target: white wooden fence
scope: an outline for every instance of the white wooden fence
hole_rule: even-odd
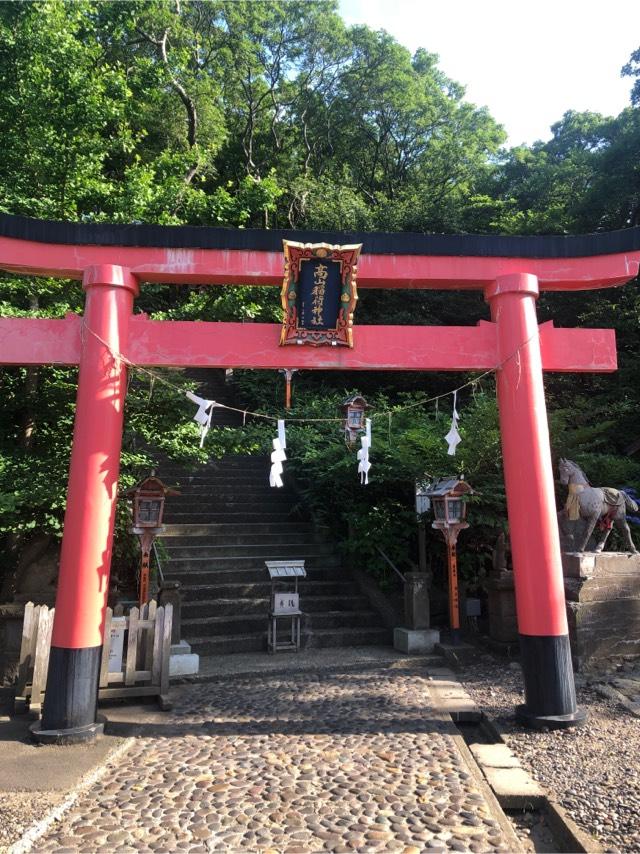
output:
[[[134,606],[126,616],[121,605],[106,610],[99,684],[99,699],[144,696],[157,696],[161,709],[171,708],[168,696],[172,615],[173,607],[170,603],[160,608],[154,599],[140,608]],[[16,695],[16,711],[25,711],[28,703],[30,713],[34,718],[40,716],[46,684],[53,623],[55,609],[29,602],[25,609]]]

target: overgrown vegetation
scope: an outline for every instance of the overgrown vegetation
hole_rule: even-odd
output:
[[[464,87],[448,78],[427,46],[412,56],[387,33],[343,25],[333,0],[310,2],[179,0],[40,0],[0,5],[0,211],[52,219],[274,228],[440,232],[566,233],[630,227],[640,222],[640,71],[637,51],[622,71],[635,81],[630,106],[615,118],[569,111],[553,126],[550,141],[506,150],[504,131],[487,112],[465,101]],[[374,477],[367,490],[358,487],[354,463],[335,425],[290,428],[290,460],[306,502],[340,524],[346,546],[366,568],[380,567],[376,544],[401,564],[415,552],[411,486],[416,475],[463,471],[477,490],[465,552],[469,578],[480,574],[505,513],[494,395],[490,382],[461,400],[463,442],[454,461],[444,454],[448,414],[429,407],[401,407],[459,384],[460,376],[300,376],[296,381],[295,416],[334,415],[344,393],[357,385],[374,406]],[[615,326],[621,367],[615,376],[548,376],[547,384],[554,450],[580,461],[594,482],[638,486],[639,466],[625,451],[636,438],[640,302],[635,285],[612,292],[546,295],[540,301],[540,319],[553,318],[557,325]],[[74,369],[3,368],[0,450],[0,529],[4,569],[13,567],[25,541],[34,532],[61,533],[76,381]],[[169,388],[134,377],[128,396],[122,487],[127,487],[150,466],[152,444],[171,457],[202,459],[187,411]],[[135,309],[161,319],[279,320],[279,300],[273,288],[174,288],[146,285]],[[474,323],[487,312],[477,295],[428,292],[362,293],[358,323]],[[3,275],[0,279],[0,314],[58,317],[82,311],[83,295],[77,283]],[[204,454],[267,448],[271,435],[265,427],[253,426],[244,431],[213,431]],[[246,375],[242,380],[246,399],[276,413],[277,379]],[[392,408],[391,430],[375,413]],[[118,542],[124,544],[125,514],[120,515]]]

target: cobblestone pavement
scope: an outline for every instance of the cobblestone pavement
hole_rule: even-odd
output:
[[[189,851],[332,852],[387,850],[415,854],[424,851],[514,851],[514,840],[497,805],[469,765],[452,733],[451,724],[433,711],[426,673],[385,667],[368,670],[242,676],[174,689],[175,709],[144,728],[144,735],[100,782],[83,794],[58,825],[35,844],[36,851]]]

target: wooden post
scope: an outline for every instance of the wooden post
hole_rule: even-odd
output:
[[[149,594],[150,555],[150,550],[143,548],[142,553],[139,586],[139,604],[141,608],[148,600]]]
[[[280,372],[284,374],[285,378],[285,407],[287,410],[291,409],[292,389],[292,378],[293,374],[298,370],[294,368],[292,369],[281,369]]]
[[[39,718],[41,711],[46,682],[54,614],[47,606],[43,605],[39,609],[37,624],[37,635],[33,666],[33,671],[31,695],[29,711],[31,717]]]
[[[101,662],[99,687],[103,688],[107,687],[108,683],[110,648],[111,622],[112,622],[113,612],[111,608],[107,608],[105,615],[104,638]]]
[[[419,569],[420,573],[427,574],[427,560],[426,537],[426,522],[421,518],[418,523],[418,535],[419,557]]]
[[[447,541],[448,575],[449,597],[449,609],[450,619],[451,641],[454,645],[458,644],[460,639],[459,591],[458,584],[456,541],[457,537],[451,535],[449,531],[445,534]]]

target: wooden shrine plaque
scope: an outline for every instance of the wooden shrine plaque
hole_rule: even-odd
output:
[[[280,345],[296,344],[327,345],[353,347],[353,316],[357,300],[356,276],[361,244],[340,246],[321,243],[317,244],[305,244],[284,240],[285,271],[281,295],[284,316]]]

